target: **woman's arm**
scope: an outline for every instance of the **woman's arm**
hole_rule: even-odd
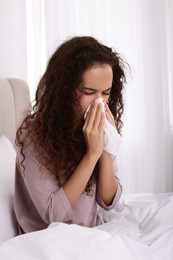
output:
[[[106,206],[110,206],[111,205],[117,191],[118,187],[117,179],[115,177],[115,173],[113,168],[112,159],[112,155],[104,151],[99,160],[99,175],[97,187],[97,191],[101,198],[104,202]]]
[[[62,186],[65,193],[71,206],[72,208],[76,202],[83,192],[87,184],[94,169],[95,165],[97,161],[94,157],[90,156],[90,154],[86,153],[83,158],[73,173],[70,177],[64,184],[63,186]]]
[[[103,152],[103,142],[104,120],[104,116],[102,113],[102,109],[101,105],[97,104],[93,104],[91,107],[86,119],[83,127],[83,131],[86,143],[87,149],[87,151],[83,158],[73,173],[63,186],[64,191],[68,199],[71,206],[73,206],[76,202],[83,192],[91,176],[95,166],[99,158]]]

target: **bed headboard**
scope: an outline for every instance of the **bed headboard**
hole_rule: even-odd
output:
[[[30,99],[29,88],[27,84],[24,80],[13,78],[11,78],[3,79],[1,77],[0,82],[0,135],[4,134],[14,145],[14,143],[16,131],[19,125],[20,124],[25,111],[29,108],[30,104]]]

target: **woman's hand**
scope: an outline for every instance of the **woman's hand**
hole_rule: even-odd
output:
[[[93,156],[97,161],[103,152],[103,148],[104,142],[103,143],[104,125],[104,113],[102,112],[102,108],[101,104],[97,104],[95,103],[93,104],[92,104],[86,118],[83,128],[84,137],[86,142],[87,148],[87,153],[91,156]]]

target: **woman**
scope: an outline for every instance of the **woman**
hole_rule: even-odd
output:
[[[89,227],[101,224],[97,211],[98,205],[106,210],[112,209],[117,203],[121,194],[121,186],[117,177],[116,158],[104,150],[104,123],[106,119],[113,125],[116,130],[120,133],[122,125],[121,118],[123,111],[123,103],[122,92],[125,79],[124,66],[122,60],[116,52],[100,43],[92,37],[74,37],[61,45],[55,52],[49,62],[45,73],[39,82],[36,94],[35,104],[32,111],[27,115],[17,133],[16,142],[19,148],[17,154],[14,205],[15,212],[19,228],[19,233],[25,233],[47,228],[50,223],[55,222],[73,223]],[[99,97],[103,98],[106,111],[102,112],[102,106],[94,101]],[[90,105],[90,109],[84,120],[84,114]]]

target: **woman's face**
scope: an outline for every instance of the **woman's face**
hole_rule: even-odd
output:
[[[80,104],[82,109],[82,113],[84,113],[92,102],[93,101],[100,97],[102,97],[105,103],[109,102],[108,101],[111,90],[113,77],[113,74],[111,66],[107,64],[97,64],[99,65],[95,65],[84,72],[83,77],[83,83],[81,91],[82,91],[82,94],[80,98]]]

